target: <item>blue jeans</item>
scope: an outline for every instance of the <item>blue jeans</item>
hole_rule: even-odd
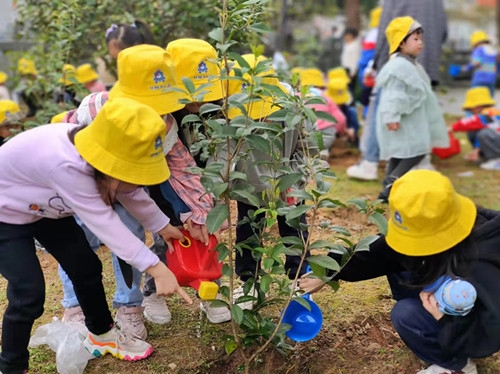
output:
[[[366,139],[364,154],[363,156],[365,160],[372,162],[379,162],[380,150],[377,137],[376,126],[376,115],[378,108],[380,98],[380,94],[381,90],[378,90],[372,97],[370,104],[374,108],[370,108],[370,113],[367,118],[368,126],[368,133]]]
[[[411,298],[406,298],[399,301],[395,304],[391,312],[391,320],[396,331],[407,346],[422,360],[430,364],[435,364],[448,369],[458,371],[462,369],[467,363],[468,357],[460,355],[451,356],[444,353],[438,339],[441,328],[438,321],[423,307],[422,302],[418,296]]]
[[[112,253],[112,260],[116,284],[116,289],[113,302],[113,308],[118,308],[122,306],[141,306],[143,298],[140,286],[142,278],[142,273],[133,267],[133,283],[130,289],[126,285],[116,256]],[[144,242],[145,240],[145,231],[141,224],[133,217],[126,210],[121,204],[117,203],[113,206],[115,211],[119,216],[122,221],[134,234],[138,238]],[[60,278],[62,282],[64,296],[62,302],[64,308],[74,307],[79,305],[72,283],[60,265],[58,268]],[[98,249],[100,245],[100,241],[85,225],[76,215],[75,218],[77,223],[81,226],[85,233],[87,240],[94,251]]]

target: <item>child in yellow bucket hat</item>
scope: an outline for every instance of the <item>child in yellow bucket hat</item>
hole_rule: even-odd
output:
[[[71,103],[76,107],[80,104],[80,100],[77,97],[77,86],[81,83],[78,81],[77,72],[75,66],[71,64],[64,64],[62,68],[61,75],[58,81],[63,87],[55,94],[56,102],[60,104],[65,103]]]
[[[19,104],[24,103],[28,108],[26,115],[28,117],[34,117],[38,110],[42,108],[42,104],[36,91],[36,86],[35,82],[38,72],[36,68],[35,63],[31,58],[22,58],[18,60],[17,72],[20,76],[19,82],[12,92],[13,100]]]
[[[480,167],[487,170],[500,170],[500,111],[494,108],[495,102],[491,96],[487,87],[477,87],[467,90],[464,102],[462,106],[467,115],[466,117],[452,124],[451,129],[454,131],[465,131],[474,149],[465,157],[466,160],[476,162],[482,159],[486,162],[481,163]]]
[[[182,233],[170,224],[169,220],[140,186],[158,183],[169,177],[170,173],[162,152],[166,129],[164,123],[155,111],[147,106],[128,99],[115,99],[105,105],[90,125],[84,128],[69,124],[41,126],[19,134],[0,149],[0,159],[5,170],[0,177],[2,187],[0,221],[0,272],[9,284],[9,306],[3,318],[2,351],[0,359],[0,369],[3,373],[28,371],[27,345],[34,321],[42,315],[45,295],[45,288],[39,262],[35,252],[34,239],[39,240],[61,265],[74,283],[89,332],[83,344],[92,355],[101,356],[110,353],[120,359],[134,361],[148,357],[154,351],[151,345],[129,333],[121,330],[114,324],[106,299],[101,277],[102,265],[91,249],[82,230],[73,217],[75,213],[120,258],[155,278],[160,295],[178,294],[188,302],[193,302],[180,286],[171,272],[148,247],[127,229],[113,210],[112,203],[119,201],[152,232],[158,232],[167,240],[184,238]]]
[[[8,78],[8,76],[5,72],[1,71],[0,72],[0,100],[10,100],[10,94],[8,89],[6,86],[6,82]]]
[[[0,146],[2,145],[17,132],[22,130],[22,125],[21,120],[26,116],[20,109],[17,103],[13,101],[9,100],[0,100]]]
[[[380,148],[380,158],[388,161],[382,191],[379,195],[379,199],[387,201],[391,187],[396,180],[421,163],[424,159],[429,158],[432,148],[449,148],[449,138],[444,120],[436,97],[432,89],[430,80],[424,69],[416,60],[423,48],[422,36],[423,31],[420,23],[409,16],[395,18],[391,21],[385,31],[389,46],[389,53],[394,56],[385,64],[376,77],[376,90],[380,92],[378,105],[376,113],[376,129],[377,137]],[[429,161],[429,168],[433,168]]]
[[[91,93],[96,92],[100,92],[107,91],[105,87],[99,80],[99,76],[93,67],[90,63],[84,63],[86,64],[79,65],[76,70],[77,80]]]
[[[481,86],[487,87],[490,91],[491,96],[494,96],[497,74],[497,58],[498,52],[492,45],[486,32],[482,30],[477,30],[470,36],[470,43],[472,51],[469,64],[462,67],[462,71],[468,72],[472,72],[471,88]]]
[[[292,69],[293,72],[298,74],[300,86],[308,88],[307,95],[315,97],[319,97],[324,100],[324,104],[310,104],[309,106],[317,112],[319,111],[328,113],[334,118],[336,122],[331,121],[326,119],[318,118],[314,124],[315,130],[320,131],[322,135],[324,149],[320,150],[320,155],[321,159],[327,161],[330,156],[331,148],[336,137],[344,135],[346,127],[346,117],[337,105],[325,92],[325,80],[322,71],[317,68],[299,68]]]
[[[181,126],[179,133],[181,139],[188,149],[195,143],[206,136],[203,126],[194,126],[193,123],[183,123],[183,119],[190,114],[199,114],[201,106],[206,103],[211,103],[217,105],[222,105],[221,99],[224,97],[224,88],[221,79],[221,70],[218,61],[218,54],[214,47],[204,40],[191,38],[181,38],[168,43],[166,50],[172,57],[176,73],[176,84],[183,96],[182,101],[186,102],[186,106],[172,114],[176,120],[177,124]],[[206,162],[198,151],[192,155],[199,167],[204,167]],[[189,81],[186,83],[194,92],[189,93],[184,81]],[[220,113],[210,113],[210,117],[220,116]],[[206,115],[201,116],[206,118]]]
[[[348,81],[343,78],[333,78],[329,80],[327,87],[326,94],[339,108],[345,117],[346,119],[346,132],[348,140],[357,147],[359,140],[359,133],[360,125],[356,108],[357,107],[349,105],[352,100],[352,98],[349,92]]]
[[[240,103],[243,108],[230,108],[228,117],[233,121],[238,122],[245,118],[251,122],[268,123],[270,115],[281,109],[273,103],[279,98],[280,92],[287,93],[291,92],[291,87],[281,82],[276,78],[271,59],[253,54],[246,54],[242,56],[246,64],[244,68],[236,61],[229,75],[240,79],[228,80],[228,90],[229,100]],[[269,179],[275,177],[269,166],[273,161],[273,156],[269,153],[257,150],[245,142],[240,150],[245,156],[229,166],[231,170],[243,173],[248,177],[246,181],[236,180],[235,185],[243,184],[254,188],[252,195],[263,204],[262,193],[271,187]],[[256,297],[256,291],[254,285],[256,280],[253,276],[261,263],[252,256],[252,251],[243,247],[241,252],[236,250],[235,257],[235,270],[241,281],[246,283],[233,291],[233,302],[243,309],[253,309],[254,301],[248,300],[248,296]],[[270,140],[281,142],[280,153],[283,159],[289,160],[289,165],[293,171],[298,166],[305,164],[302,156],[302,143],[299,139],[299,129],[292,131],[286,131],[279,139],[273,131],[269,133]],[[253,202],[242,196],[237,199],[238,219],[239,223],[236,228],[236,243],[242,243],[255,236],[260,237],[252,223],[244,218],[253,216],[250,212],[256,209]],[[286,255],[285,266],[289,278],[294,279],[297,274],[304,274],[308,265],[304,262],[300,268],[300,257]],[[278,216],[278,222],[279,232],[282,237],[290,236],[307,238],[308,232],[296,230],[287,224],[284,216]],[[227,150],[224,145],[220,145],[218,162],[227,162]],[[258,81],[268,86],[276,86],[276,90],[259,89]],[[293,187],[299,189],[305,187],[302,181]],[[264,217],[260,214],[254,218],[257,223]],[[255,98],[248,94],[253,91],[259,91]],[[303,213],[299,218],[301,222],[305,222],[305,216]],[[287,204],[294,204],[295,202],[287,200]],[[282,122],[277,122],[281,126],[287,126]],[[285,191],[282,197],[286,201]],[[267,131],[263,129],[258,131]]]
[[[177,130],[178,126],[171,113],[183,108],[186,105],[179,102],[183,95],[172,89],[177,87],[175,69],[171,55],[163,49],[157,46],[143,44],[124,49],[119,53],[117,62],[118,72],[118,81],[109,93],[110,98],[126,97],[140,102],[153,108],[164,121],[167,130],[167,134],[164,140],[163,153],[172,171],[171,177],[165,182],[161,184],[163,188],[160,193],[155,184],[150,191],[152,196],[164,212],[178,225],[186,224],[192,238],[207,243],[209,238],[206,222],[207,217],[213,206],[212,198],[205,190],[201,184],[200,176],[186,170],[197,165],[193,158],[178,136]],[[168,323],[171,319],[171,314],[166,305],[164,298],[158,296],[155,292],[145,289],[143,302],[145,318],[154,323]],[[134,277],[134,282],[139,287],[141,277]],[[168,193],[168,199],[160,199],[158,194],[162,195]],[[97,111],[91,108],[89,112],[92,118]],[[143,323],[139,329],[146,335]]]
[[[497,260],[500,246],[500,212],[476,207],[471,199],[457,193],[447,177],[435,171],[415,170],[407,173],[395,182],[389,198],[389,219],[387,235],[382,235],[370,245],[370,251],[358,251],[345,267],[335,276],[334,280],[358,281],[397,274],[404,274],[400,282],[390,282],[394,297],[398,295],[390,316],[395,329],[404,342],[419,358],[431,366],[418,372],[419,374],[454,373],[478,374],[476,365],[470,358],[491,356],[500,348],[500,299],[498,295],[498,285],[500,281],[500,265]],[[437,300],[441,299],[425,289],[442,276],[466,279],[477,291],[477,298],[471,312],[466,317],[443,314]],[[302,290],[315,292],[323,287],[323,280],[316,278],[302,278],[300,284]],[[340,263],[341,255],[330,253],[331,257]]]

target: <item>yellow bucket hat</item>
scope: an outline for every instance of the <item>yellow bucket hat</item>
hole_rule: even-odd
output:
[[[163,140],[166,135],[166,127],[160,116],[150,107],[133,100],[125,98],[115,98],[107,102],[98,113],[93,122],[75,135],[75,146],[80,155],[92,166],[104,174],[124,182],[139,185],[152,185],[162,183],[171,175],[163,153]]]
[[[18,60],[18,65],[17,70],[19,74],[24,75],[37,75],[38,72],[37,72],[34,61],[26,58],[20,58],[22,59]]]
[[[466,110],[481,106],[485,106],[486,107],[495,105],[495,101],[491,96],[489,89],[486,87],[475,87],[467,90],[464,102],[462,106],[463,109]]]
[[[7,80],[8,76],[5,72],[1,71],[0,72],[0,84],[4,84],[6,81]]]
[[[377,7],[373,9],[372,9],[370,13],[369,29],[370,28],[374,28],[379,26],[380,20],[382,14],[383,8],[381,7]]]
[[[17,103],[13,101],[9,100],[0,100],[0,126],[4,125],[4,126],[20,120],[26,116],[21,111]]]
[[[404,38],[416,30],[422,27],[420,23],[412,18],[408,16],[394,18],[391,22],[390,22],[385,31],[386,37],[388,41],[389,47],[389,54],[396,52]]]
[[[351,80],[346,71],[343,67],[338,67],[329,70],[327,76],[328,74],[328,80],[342,79],[348,83],[350,83]]]
[[[300,84],[303,86],[325,87],[325,82],[323,76],[323,72],[316,68],[301,68],[298,72],[300,80]]]
[[[79,82],[83,84],[91,82],[98,80],[99,76],[90,63],[86,63],[81,65],[76,69],[77,79]]]
[[[70,64],[64,64],[62,70],[63,76],[59,79],[58,83],[64,83],[65,86],[70,86],[76,83],[74,81],[78,81],[77,76],[76,68],[72,65]]]
[[[60,113],[59,113],[53,116],[50,121],[50,124],[61,123],[65,116],[68,112],[69,111],[65,111]]]
[[[388,223],[387,244],[396,251],[408,256],[425,256],[437,254],[446,251],[462,241],[471,233],[476,219],[476,207],[470,199],[456,193],[449,179],[436,171],[423,170],[409,171],[394,183],[389,198],[390,217]]]
[[[250,118],[255,119],[264,118],[277,111],[281,108],[272,105],[274,101],[273,97],[265,94],[253,99],[252,102],[243,104],[247,111]],[[242,77],[247,81],[235,80],[233,79],[228,81],[228,94],[229,96],[243,93],[253,84],[251,76],[246,72]],[[269,64],[269,68],[265,71],[259,73],[256,77],[262,77],[262,84],[270,85],[279,87],[284,92],[288,92],[280,83],[278,79],[274,77],[275,72],[270,63]],[[270,62],[270,59],[263,56],[256,57],[254,54],[246,54],[241,57],[248,63],[251,68],[255,68],[260,63],[264,61]],[[231,119],[243,114],[239,109],[232,107],[228,113],[228,117]],[[242,69],[236,61],[231,72],[230,71],[230,76],[235,76],[234,69]]]
[[[202,101],[206,102],[220,100],[224,96],[222,84],[220,78],[221,71],[217,61],[217,51],[206,41],[199,39],[183,38],[171,42],[167,45],[166,50],[171,56],[174,63],[177,81],[177,88],[184,89],[186,88],[181,78],[189,78],[197,89],[202,85],[208,85],[201,91],[206,91]],[[181,94],[183,98],[190,99],[187,94],[183,95]]]
[[[471,35],[470,39],[470,43],[471,47],[473,47],[477,45],[478,43],[485,42],[489,41],[489,38],[486,32],[482,30],[477,30]]]
[[[348,89],[348,83],[343,79],[333,79],[329,81],[327,86],[326,95],[333,100],[335,104],[340,105],[348,103],[351,99]]]
[[[152,45],[143,44],[124,49],[119,53],[117,61],[118,75],[118,81],[111,90],[109,96],[110,99],[121,97],[129,98],[150,106],[160,115],[171,113],[183,108],[185,105],[178,102],[182,95],[181,93],[168,90],[169,88],[176,87],[176,81],[175,68],[170,54],[160,47]]]

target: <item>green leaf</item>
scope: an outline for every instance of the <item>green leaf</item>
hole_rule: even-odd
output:
[[[354,205],[357,207],[359,211],[366,211],[367,209],[367,204],[366,200],[358,198],[353,198],[355,199],[351,199],[346,203]]]
[[[260,206],[260,202],[258,198],[248,191],[244,190],[234,190],[230,192],[230,197],[232,200],[236,200],[240,201],[239,197],[240,198],[242,198],[246,200],[251,205],[258,207]]]
[[[264,258],[263,261],[263,268],[266,269],[266,270],[271,268],[274,264],[274,259],[270,258]]]
[[[342,235],[349,236],[351,236],[350,231],[346,228],[342,226],[337,225],[334,225],[330,226],[330,229]]]
[[[323,249],[332,248],[333,244],[331,242],[323,240],[318,240],[314,242],[309,246],[309,250],[316,249]]]
[[[238,179],[245,181],[247,181],[247,174],[237,171],[231,171],[229,175],[229,181],[232,181]]]
[[[290,197],[295,197],[299,199],[304,200],[312,201],[313,199],[313,195],[304,190],[292,190],[286,195]]]
[[[234,321],[239,325],[243,322],[243,318],[244,316],[243,311],[240,306],[237,305],[239,304],[233,304],[231,308],[231,315]]]
[[[375,210],[368,218],[368,220],[376,225],[380,233],[384,234],[385,236],[387,233],[388,227],[388,223],[384,215],[376,211]]]
[[[317,117],[320,119],[322,119],[332,123],[336,124],[337,122],[336,118],[331,115],[331,114],[324,111],[316,110],[315,112]]]
[[[232,353],[236,350],[238,346],[233,337],[227,339],[224,345],[226,354],[230,355]]]
[[[213,112],[217,112],[221,110],[221,106],[219,105],[214,104],[210,103],[205,103],[207,104],[203,104],[200,109],[200,115],[202,115]]]
[[[311,306],[308,301],[308,300],[304,299],[306,298],[300,297],[295,297],[291,300],[293,300],[293,302],[297,302],[298,303],[309,311],[311,311]]]
[[[295,218],[297,218],[311,209],[312,209],[312,207],[307,205],[301,205],[293,208],[290,211],[286,216],[286,220],[291,220]]]
[[[183,125],[190,122],[201,122],[201,120],[199,116],[194,114],[188,114],[188,115],[183,117],[181,124]]]
[[[270,286],[273,280],[273,279],[270,275],[266,274],[267,275],[262,276],[260,280],[261,289],[266,293],[269,292]]]
[[[309,256],[307,259],[309,263],[316,264],[328,269],[335,271],[339,271],[340,267],[338,263],[332,258],[328,256],[320,255],[312,255],[314,256]]]
[[[228,187],[228,183],[217,183],[213,185],[211,191],[215,197],[216,199],[221,198],[221,195],[225,193],[227,191]]]
[[[278,178],[279,182],[278,183],[278,187],[281,191],[285,191],[287,190],[302,179],[303,175],[299,173],[291,173],[287,175],[283,175]]]
[[[233,271],[231,267],[227,264],[223,264],[222,271],[223,276],[225,276],[230,277],[233,273]]]
[[[250,148],[262,152],[266,154],[270,154],[270,146],[268,141],[261,136],[257,135],[250,135],[246,137],[246,141],[247,141]]]
[[[355,250],[356,252],[361,251],[369,251],[370,244],[371,244],[379,238],[379,236],[377,235],[371,235],[360,240],[355,247]]]
[[[186,89],[189,94],[193,94],[195,92],[196,88],[191,80],[192,79],[190,79],[186,77],[182,77],[182,81]]]
[[[221,43],[223,42],[223,36],[224,36],[222,28],[219,27],[214,29],[208,33],[208,36],[216,41],[216,42]]]
[[[213,233],[217,231],[221,227],[223,222],[229,217],[229,207],[225,204],[221,204],[215,206],[209,213],[207,217],[206,223],[209,233]]]

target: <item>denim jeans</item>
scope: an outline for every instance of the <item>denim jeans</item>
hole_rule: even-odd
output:
[[[116,255],[112,254],[112,261],[116,285],[115,295],[113,301],[113,308],[118,308],[122,306],[141,306],[143,298],[140,286],[142,278],[142,273],[133,267],[133,283],[130,289],[125,283]],[[141,224],[132,216],[126,210],[120,203],[115,203],[114,209],[121,219],[124,224],[131,230],[137,238],[144,242],[145,240],[145,231]],[[59,266],[59,275],[62,282],[64,296],[62,302],[63,308],[69,308],[79,305],[72,283],[63,269]],[[75,216],[76,221],[84,231],[91,248],[95,251],[100,247],[100,240],[93,234],[77,216]]]
[[[376,130],[376,113],[378,109],[381,89],[373,92],[370,100],[369,109],[367,116],[364,132],[362,136],[361,143],[361,150],[363,153],[363,159],[372,162],[379,162],[380,149],[379,148]]]

